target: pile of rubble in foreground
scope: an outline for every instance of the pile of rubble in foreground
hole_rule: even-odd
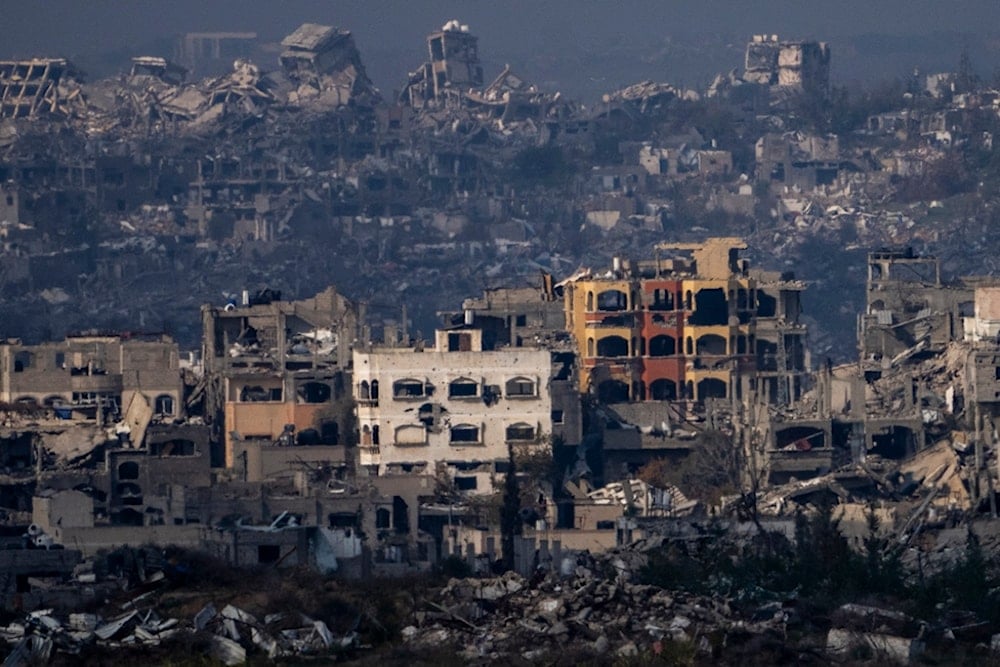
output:
[[[512,571],[493,579],[453,579],[436,595],[426,601],[426,611],[416,612],[416,624],[402,629],[403,640],[414,648],[450,649],[467,660],[505,662],[517,657],[532,661],[570,649],[589,656],[626,657],[646,653],[659,654],[671,639],[710,659],[722,642],[756,637],[755,642],[782,644],[787,618],[780,605],[748,620],[740,619],[726,600],[680,592],[669,592],[654,586],[629,583],[645,560],[638,552],[621,552],[602,564],[594,561],[580,566],[568,577],[540,576],[527,580]],[[603,576],[596,570],[609,569],[611,577]]]
[[[907,664],[916,659],[956,651],[985,658],[1000,652],[1000,634],[991,636],[988,624],[961,612],[949,623],[929,624],[894,610],[849,603],[827,612],[797,596],[763,595],[762,602],[751,603],[722,596],[708,596],[636,583],[646,559],[642,551],[625,550],[589,560],[567,576],[548,574],[526,579],[512,572],[488,579],[454,579],[427,599],[415,616],[415,623],[402,629],[403,641],[417,655],[426,652],[450,653],[475,664],[563,659],[623,663],[660,659],[686,664],[767,664],[770,660],[800,664],[827,664],[861,659],[873,664]]]
[[[192,640],[203,639],[208,653],[226,666],[245,664],[249,651],[265,655],[269,658],[317,656],[333,651],[357,647],[358,635],[354,631],[342,637],[334,635],[324,621],[312,619],[302,614],[283,613],[269,614],[262,620],[233,605],[227,605],[219,611],[210,603],[189,621],[160,616],[155,609],[133,609],[109,620],[89,613],[72,613],[63,621],[49,609],[30,612],[19,621],[0,627],[0,636],[11,648],[2,667],[48,664],[59,653],[80,657],[90,648],[111,650],[129,648],[152,650],[171,641],[177,641],[189,646]]]

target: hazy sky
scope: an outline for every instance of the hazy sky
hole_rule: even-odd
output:
[[[375,82],[384,87],[396,85],[426,56],[423,37],[452,17],[459,19],[479,35],[482,58],[530,59],[533,54],[575,55],[588,50],[661,43],[669,39],[687,43],[704,34],[751,35],[755,33],[776,33],[788,38],[813,38],[833,42],[836,68],[837,39],[861,35],[907,35],[932,33],[1000,34],[1000,0],[770,0],[761,2],[700,0],[625,0],[598,2],[591,0],[540,1],[370,0],[274,0],[267,2],[248,0],[163,0],[159,2],[91,0],[37,0],[30,2],[0,1],[0,56],[62,55],[85,60],[99,53],[134,54],[187,31],[231,30],[257,32],[263,40],[278,39],[303,22],[329,23],[351,29]],[[987,73],[1000,62],[982,64]]]

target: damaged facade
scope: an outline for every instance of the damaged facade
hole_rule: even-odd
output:
[[[354,352],[354,387],[360,433],[359,464],[377,474],[408,472],[432,475],[443,469],[460,490],[490,492],[492,480],[506,471],[509,449],[550,451],[553,420],[551,356],[547,350],[525,347],[483,348],[483,331],[471,324],[437,332],[434,349],[385,348]]]
[[[801,393],[808,368],[803,327],[799,322],[799,297],[804,285],[782,276],[759,281],[737,254],[745,245],[738,239],[718,238],[699,244],[659,244],[657,251],[674,256],[639,262],[616,260],[613,268],[603,273],[585,271],[564,281],[567,326],[574,336],[581,360],[581,391],[593,393],[606,402],[637,400],[684,400],[700,402],[710,398],[737,400],[743,395],[742,379],[770,387],[772,400],[794,400]]]
[[[235,467],[238,457],[248,457],[243,448],[251,444],[341,444],[349,435],[343,416],[346,409],[336,407],[348,395],[350,347],[360,336],[358,307],[331,287],[312,298],[299,301],[281,301],[281,294],[266,290],[252,295],[245,291],[242,305],[231,304],[223,308],[203,307],[205,388],[207,411],[218,425],[225,424],[223,453],[226,467]]]

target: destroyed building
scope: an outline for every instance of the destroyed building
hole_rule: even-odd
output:
[[[280,293],[265,290],[252,294],[244,290],[242,304],[231,303],[222,308],[206,305],[202,309],[206,403],[206,413],[212,417],[218,430],[224,423],[225,433],[217,433],[223,442],[225,467],[232,468],[245,448],[251,444],[265,446],[277,443],[341,445],[350,434],[336,405],[349,394],[349,369],[351,349],[359,335],[359,307],[331,287],[311,298],[298,301],[282,301]]]
[[[830,54],[829,46],[823,42],[803,41],[779,41],[777,35],[754,35],[746,50],[743,78],[747,81],[770,86],[792,87],[815,92],[824,92],[829,88]]]
[[[342,28],[306,23],[282,40],[281,44],[284,49],[280,56],[280,62],[286,75],[299,86],[295,98],[303,103],[314,96],[333,108],[344,105],[364,94],[375,95],[370,101],[377,99],[377,95],[365,71],[350,31]]]
[[[74,79],[78,74],[70,62],[62,58],[36,58],[31,60],[0,61],[0,118],[31,118],[46,114],[66,116],[82,105],[80,85]]]
[[[941,352],[949,342],[963,338],[963,318],[974,315],[975,288],[960,281],[953,284],[942,284],[940,262],[936,257],[916,255],[911,248],[899,249],[887,249],[869,253],[865,313],[858,318],[858,335],[862,367],[868,375],[876,377],[883,371],[898,365],[909,357],[922,357]]]
[[[709,398],[738,399],[743,396],[742,378],[770,387],[772,400],[793,400],[802,392],[809,366],[805,345],[805,330],[799,320],[799,296],[805,285],[793,281],[769,278],[767,289],[762,289],[738,253],[745,245],[740,239],[716,238],[694,244],[660,244],[656,250],[673,255],[639,262],[616,259],[612,268],[606,272],[583,271],[559,283],[565,291],[566,325],[574,337],[581,360],[580,390],[608,402],[655,400],[681,400],[701,402]]]
[[[478,38],[470,32],[468,25],[461,24],[456,20],[450,20],[441,29],[427,36],[429,60],[411,74],[400,98],[411,107],[420,108],[430,104],[445,104],[450,98],[453,102],[460,101],[462,96],[468,89],[482,87],[484,80],[478,53]]]
[[[51,409],[65,419],[93,420],[102,425],[119,419],[135,401],[143,402],[156,417],[170,419],[184,415],[182,383],[177,344],[167,336],[81,334],[69,337],[62,342],[25,345],[14,339],[0,343],[0,403],[25,404]]]

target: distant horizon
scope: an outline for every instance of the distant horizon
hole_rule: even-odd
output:
[[[125,69],[133,55],[170,55],[175,39],[188,31],[253,31],[263,43],[278,41],[304,22],[337,25],[352,31],[368,74],[387,98],[427,56],[424,37],[453,17],[468,25],[479,38],[485,77],[490,81],[508,62],[520,76],[546,90],[557,90],[588,103],[603,93],[646,79],[701,88],[713,75],[741,67],[744,44],[754,34],[775,34],[784,39],[811,39],[831,43],[834,83],[863,82],[904,76],[917,67],[926,72],[953,69],[961,52],[968,49],[978,73],[986,78],[1000,68],[1000,2],[979,0],[944,3],[926,0],[867,2],[845,0],[836,4],[774,0],[735,10],[728,4],[688,0],[654,4],[629,0],[614,4],[584,0],[539,3],[519,0],[497,3],[466,3],[453,0],[419,0],[415,2],[305,0],[287,3],[177,0],[167,5],[138,2],[102,2],[87,4],[62,0],[34,4],[12,4],[4,9],[4,24],[0,29],[0,58],[58,56],[69,57],[94,79]],[[278,67],[276,61],[259,63],[265,70]]]

